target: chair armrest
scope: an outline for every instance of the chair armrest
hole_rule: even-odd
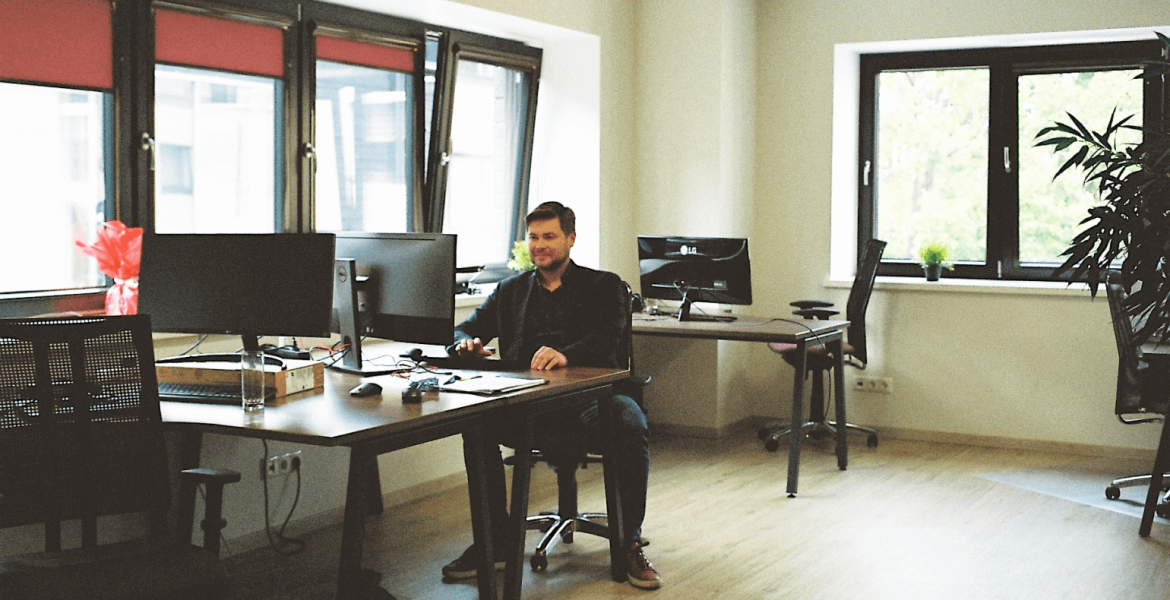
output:
[[[803,300],[799,301],[794,301],[789,304],[800,309],[821,308],[832,307],[834,303],[819,300]]]
[[[240,473],[228,469],[196,468],[180,471],[180,494],[193,499],[197,486],[202,483],[206,489],[204,518],[200,524],[204,532],[203,548],[218,557],[220,544],[219,533],[226,525],[226,520],[222,519],[223,503],[223,486],[242,480]],[[190,522],[184,523],[180,522],[177,531],[179,539],[187,543],[191,538]]]
[[[812,318],[820,320],[824,320],[831,316],[839,314],[840,311],[832,309],[822,308],[811,308],[793,311],[797,315],[807,318]]]

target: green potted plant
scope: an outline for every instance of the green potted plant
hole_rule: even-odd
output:
[[[512,253],[512,257],[507,263],[508,268],[515,271],[527,271],[532,270],[535,266],[530,257],[527,243],[523,241],[516,241],[513,246]]]
[[[1138,319],[1135,336],[1140,342],[1157,337],[1170,341],[1167,326],[1170,321],[1170,152],[1170,126],[1154,123],[1141,128],[1130,124],[1131,116],[1119,118],[1115,110],[1102,132],[1089,131],[1075,116],[1068,114],[1071,124],[1058,122],[1041,130],[1036,137],[1036,146],[1052,145],[1054,152],[1077,150],[1055,174],[1054,179],[1074,166],[1084,173],[1084,182],[1099,197],[1101,204],[1091,208],[1082,223],[1087,227],[1074,237],[1064,255],[1069,258],[1053,273],[1058,277],[1068,274],[1069,281],[1087,281],[1093,297],[1107,270],[1119,267],[1122,282],[1128,293],[1125,307],[1128,314]],[[1151,60],[1144,63],[1143,78],[1158,78],[1170,71],[1170,60]],[[1141,131],[1143,140],[1138,144],[1122,145],[1116,143],[1117,133],[1125,129]],[[1158,37],[1170,52],[1170,38],[1159,33]]]
[[[949,248],[945,243],[933,241],[920,247],[918,251],[919,260],[919,264],[923,267],[927,281],[938,281],[940,277],[942,269],[953,270],[953,265],[951,261],[951,253]]]

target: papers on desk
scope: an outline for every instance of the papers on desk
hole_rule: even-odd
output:
[[[547,384],[547,380],[492,374],[484,374],[471,376],[454,381],[448,382],[440,379],[439,389],[442,391],[468,393],[480,395],[493,395],[502,394]]]

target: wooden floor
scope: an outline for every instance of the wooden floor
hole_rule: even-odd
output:
[[[607,543],[585,535],[555,551],[546,572],[525,571],[525,598],[558,600],[641,597],[650,594],[655,600],[712,598],[891,599],[1170,599],[1170,528],[1156,523],[1152,537],[1139,539],[1135,518],[982,479],[980,473],[1071,464],[1083,457],[885,439],[876,450],[854,440],[848,471],[838,471],[829,444],[811,440],[804,447],[799,496],[791,500],[784,495],[785,453],[766,453],[750,431],[720,440],[657,437],[653,443],[649,506],[644,535],[653,542],[645,551],[663,574],[664,588],[651,593],[608,580]],[[401,600],[432,598],[476,598],[473,582],[443,583],[439,568],[462,551],[470,539],[465,487],[392,509],[369,522],[364,565],[384,573],[383,586]],[[229,559],[239,599],[311,600],[333,598],[339,526],[305,535],[309,549],[295,557],[281,557],[266,548]],[[548,468],[539,465],[534,473],[533,509],[553,507],[555,483]],[[582,510],[604,507],[599,468],[592,468],[581,476]]]

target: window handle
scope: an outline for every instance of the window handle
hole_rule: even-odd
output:
[[[444,151],[441,155],[440,161],[442,166],[447,166],[451,159],[451,155]]]
[[[150,169],[152,172],[156,170],[156,141],[145,131],[141,136],[141,147],[143,151],[149,152],[150,158]]]
[[[1010,148],[1006,146],[1003,149],[1004,167],[1005,173],[1011,173]]]
[[[870,186],[870,175],[872,164],[870,160],[865,160],[863,168],[863,186]]]
[[[314,146],[307,142],[302,145],[302,154],[303,158],[310,159],[316,159],[316,152]]]

